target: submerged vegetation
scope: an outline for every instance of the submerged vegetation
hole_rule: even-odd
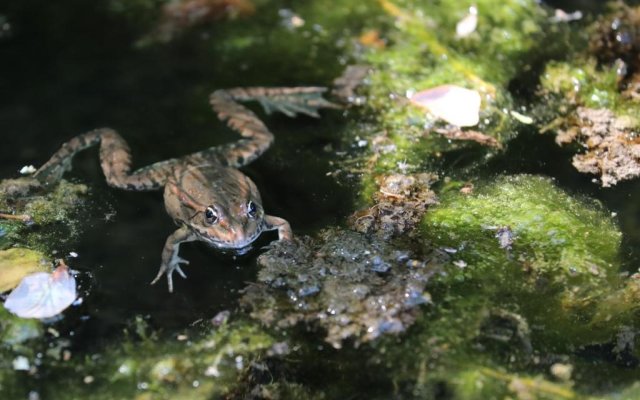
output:
[[[617,3],[598,14],[573,15],[530,0],[477,1],[380,0],[371,2],[318,0],[293,3],[275,0],[108,0],[99,12],[107,20],[127,27],[122,42],[128,56],[167,61],[122,73],[130,79],[168,68],[179,86],[188,86],[185,107],[163,90],[164,101],[188,115],[171,117],[199,132],[210,112],[194,101],[213,86],[296,85],[336,85],[330,92],[344,109],[328,111],[319,120],[285,121],[274,115],[265,120],[280,142],[252,172],[264,197],[285,215],[299,209],[311,227],[293,223],[295,241],[274,243],[244,258],[232,258],[227,273],[221,268],[201,279],[198,272],[173,294],[140,290],[133,272],[147,255],[126,256],[124,268],[108,271],[119,284],[112,288],[99,280],[110,253],[120,251],[105,235],[84,250],[99,255],[82,259],[79,300],[59,317],[41,320],[18,318],[0,306],[0,392],[8,398],[246,398],[287,399],[308,398],[559,399],[640,399],[639,357],[640,276],[632,250],[634,233],[620,228],[616,211],[607,202],[607,189],[631,196],[640,170],[640,149],[637,137],[638,9]],[[50,269],[47,260],[83,241],[90,214],[112,207],[77,177],[46,188],[25,177],[0,183],[0,290],[9,291],[26,274]],[[568,147],[563,165],[597,176],[597,185],[535,174],[542,170],[491,169],[519,146],[553,153],[556,144]],[[481,98],[478,116],[451,120],[415,104],[452,91]],[[305,191],[326,199],[344,190],[355,205],[340,203],[335,212],[317,212]],[[180,132],[176,147],[185,152],[210,145],[210,138]],[[155,215],[145,201],[129,215]],[[125,303],[109,304],[109,290],[116,290]],[[557,162],[522,156],[534,165]],[[116,231],[111,238],[129,240],[126,232]],[[556,135],[553,144],[537,132]],[[202,304],[213,297],[224,304]],[[224,296],[206,297],[221,290]]]

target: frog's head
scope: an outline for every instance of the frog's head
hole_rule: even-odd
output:
[[[261,205],[261,197],[255,184],[245,175],[235,169],[217,167],[209,169],[188,169],[180,178],[178,182],[167,186],[165,193],[165,203],[170,214],[176,219],[190,227],[199,239],[217,248],[230,249],[241,251],[249,246],[262,232],[264,225],[264,211]]]

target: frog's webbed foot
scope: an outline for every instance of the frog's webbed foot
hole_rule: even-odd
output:
[[[273,88],[265,91],[264,95],[256,94],[255,98],[262,106],[267,114],[275,112],[280,112],[290,117],[295,117],[297,113],[319,118],[318,110],[321,108],[340,108],[342,107],[325,99],[321,96],[327,89],[323,87],[295,87],[291,88]]]
[[[157,275],[151,283],[152,285],[158,282],[162,276],[166,274],[167,278],[169,292],[173,292],[173,281],[172,276],[175,271],[182,277],[186,279],[186,275],[179,265],[182,264],[187,264],[190,262],[178,256],[180,243],[196,240],[196,236],[187,228],[183,226],[177,230],[167,238],[162,254],[162,263]]]
[[[162,276],[166,274],[167,278],[168,288],[169,292],[173,292],[173,284],[172,273],[177,272],[182,278],[186,279],[187,277],[183,270],[181,269],[180,264],[184,264],[188,265],[189,261],[182,258],[176,255],[168,264],[164,263],[161,266],[158,273],[151,283],[151,285],[155,284],[160,280]]]
[[[293,235],[289,222],[281,218],[273,216],[267,215],[264,217],[265,229],[268,230],[278,230],[279,240],[284,240],[289,241],[293,240]]]

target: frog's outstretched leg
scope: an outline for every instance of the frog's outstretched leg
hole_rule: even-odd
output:
[[[173,292],[173,285],[172,276],[173,272],[176,272],[185,279],[187,277],[180,267],[180,264],[188,264],[188,261],[178,256],[179,248],[181,243],[193,241],[197,240],[197,236],[190,230],[183,225],[168,237],[162,252],[162,263],[158,273],[151,283],[152,285],[158,282],[163,275],[166,274],[168,283],[169,292]]]
[[[291,117],[301,114],[319,118],[318,109],[323,108],[339,108],[341,107],[324,99],[322,95],[327,89],[322,87],[299,87],[273,88],[255,87],[253,88],[237,88],[214,91],[210,97],[210,104],[221,120],[226,121],[227,125],[239,133],[243,138],[236,142],[195,153],[187,157],[188,162],[193,165],[203,165],[213,161],[223,165],[238,168],[248,164],[257,158],[269,148],[274,139],[273,135],[259,118],[254,113],[238,102],[257,101],[263,106],[266,113],[279,112]]]
[[[37,170],[34,176],[42,183],[51,184],[60,180],[64,172],[71,169],[71,162],[74,155],[79,152],[90,147],[100,144],[100,163],[107,182],[111,186],[128,190],[155,190],[163,187],[172,170],[172,167],[179,159],[172,159],[156,163],[131,173],[131,159],[130,150],[125,140],[114,130],[107,128],[100,128],[75,137],[63,144],[61,148],[41,167]]]

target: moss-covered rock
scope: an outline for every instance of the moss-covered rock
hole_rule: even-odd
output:
[[[5,248],[16,244],[38,249],[48,252],[62,241],[77,237],[82,230],[78,218],[85,209],[88,191],[88,186],[63,180],[58,183],[49,187],[42,186],[34,179],[28,178],[2,180],[0,184],[0,211],[10,212],[21,217],[14,219],[0,218],[0,248]]]
[[[546,124],[541,128],[541,132],[551,132],[557,134],[556,141],[559,145],[572,144],[578,154],[573,158],[573,164],[580,172],[598,175],[603,187],[614,186],[618,182],[640,176],[640,151],[635,139],[635,133],[640,123],[637,117],[640,108],[637,101],[640,76],[638,50],[640,46],[640,36],[635,28],[640,17],[640,8],[626,6],[618,2],[613,11],[607,15],[601,16],[587,29],[590,33],[591,42],[577,40],[567,60],[548,62],[540,81],[540,97],[542,101],[536,112]],[[580,150],[586,148],[586,153]]]
[[[547,10],[534,1],[506,1],[498,9],[492,1],[437,2],[419,1],[396,1],[380,0],[380,5],[394,22],[393,27],[381,26],[381,34],[386,40],[386,45],[370,49],[362,57],[374,67],[369,79],[367,108],[371,110],[395,146],[394,151],[377,155],[375,165],[378,171],[397,171],[399,163],[415,167],[425,163],[431,163],[441,152],[467,146],[462,142],[450,138],[477,138],[482,134],[498,147],[516,134],[516,128],[529,118],[512,112],[516,107],[507,85],[524,67],[529,67],[544,53],[553,51],[554,46],[548,46],[549,42],[561,44],[561,40],[550,40],[563,28],[549,23]],[[460,130],[430,119],[419,109],[409,104],[406,97],[414,92],[446,84],[452,84],[476,90],[482,95],[480,122],[469,135],[451,134]],[[477,29],[467,37],[456,37],[456,23],[467,15],[471,6],[477,11]]]
[[[5,398],[24,398],[28,390],[24,390],[26,378],[33,370],[37,362],[37,352],[43,350],[41,343],[45,330],[42,323],[38,320],[20,318],[8,312],[4,307],[0,305],[0,391]]]
[[[184,334],[179,338],[160,338],[152,334],[125,339],[118,345],[111,346],[99,357],[65,361],[49,361],[51,365],[42,369],[53,368],[61,381],[68,383],[68,390],[60,391],[53,388],[45,393],[48,398],[81,399],[90,396],[100,399],[135,398],[171,399],[176,398],[204,399],[219,398],[236,388],[247,369],[257,360],[264,356],[275,343],[273,337],[255,325],[241,322],[235,322],[214,328],[211,324],[202,324],[198,329]],[[138,327],[136,331],[140,332],[147,329]],[[83,371],[80,375],[73,371]]]
[[[574,345],[609,339],[616,330],[615,326],[599,326],[598,330],[584,322],[592,320],[599,301],[622,285],[619,273],[618,252],[621,236],[614,221],[596,204],[589,204],[578,200],[561,191],[547,178],[531,176],[514,176],[502,178],[471,195],[453,194],[444,197],[441,204],[426,215],[424,222],[425,235],[439,244],[456,249],[455,257],[460,268],[445,279],[452,285],[451,293],[473,290],[485,300],[496,301],[514,307],[528,319],[530,324],[541,327],[540,333],[556,345],[570,342]]]

